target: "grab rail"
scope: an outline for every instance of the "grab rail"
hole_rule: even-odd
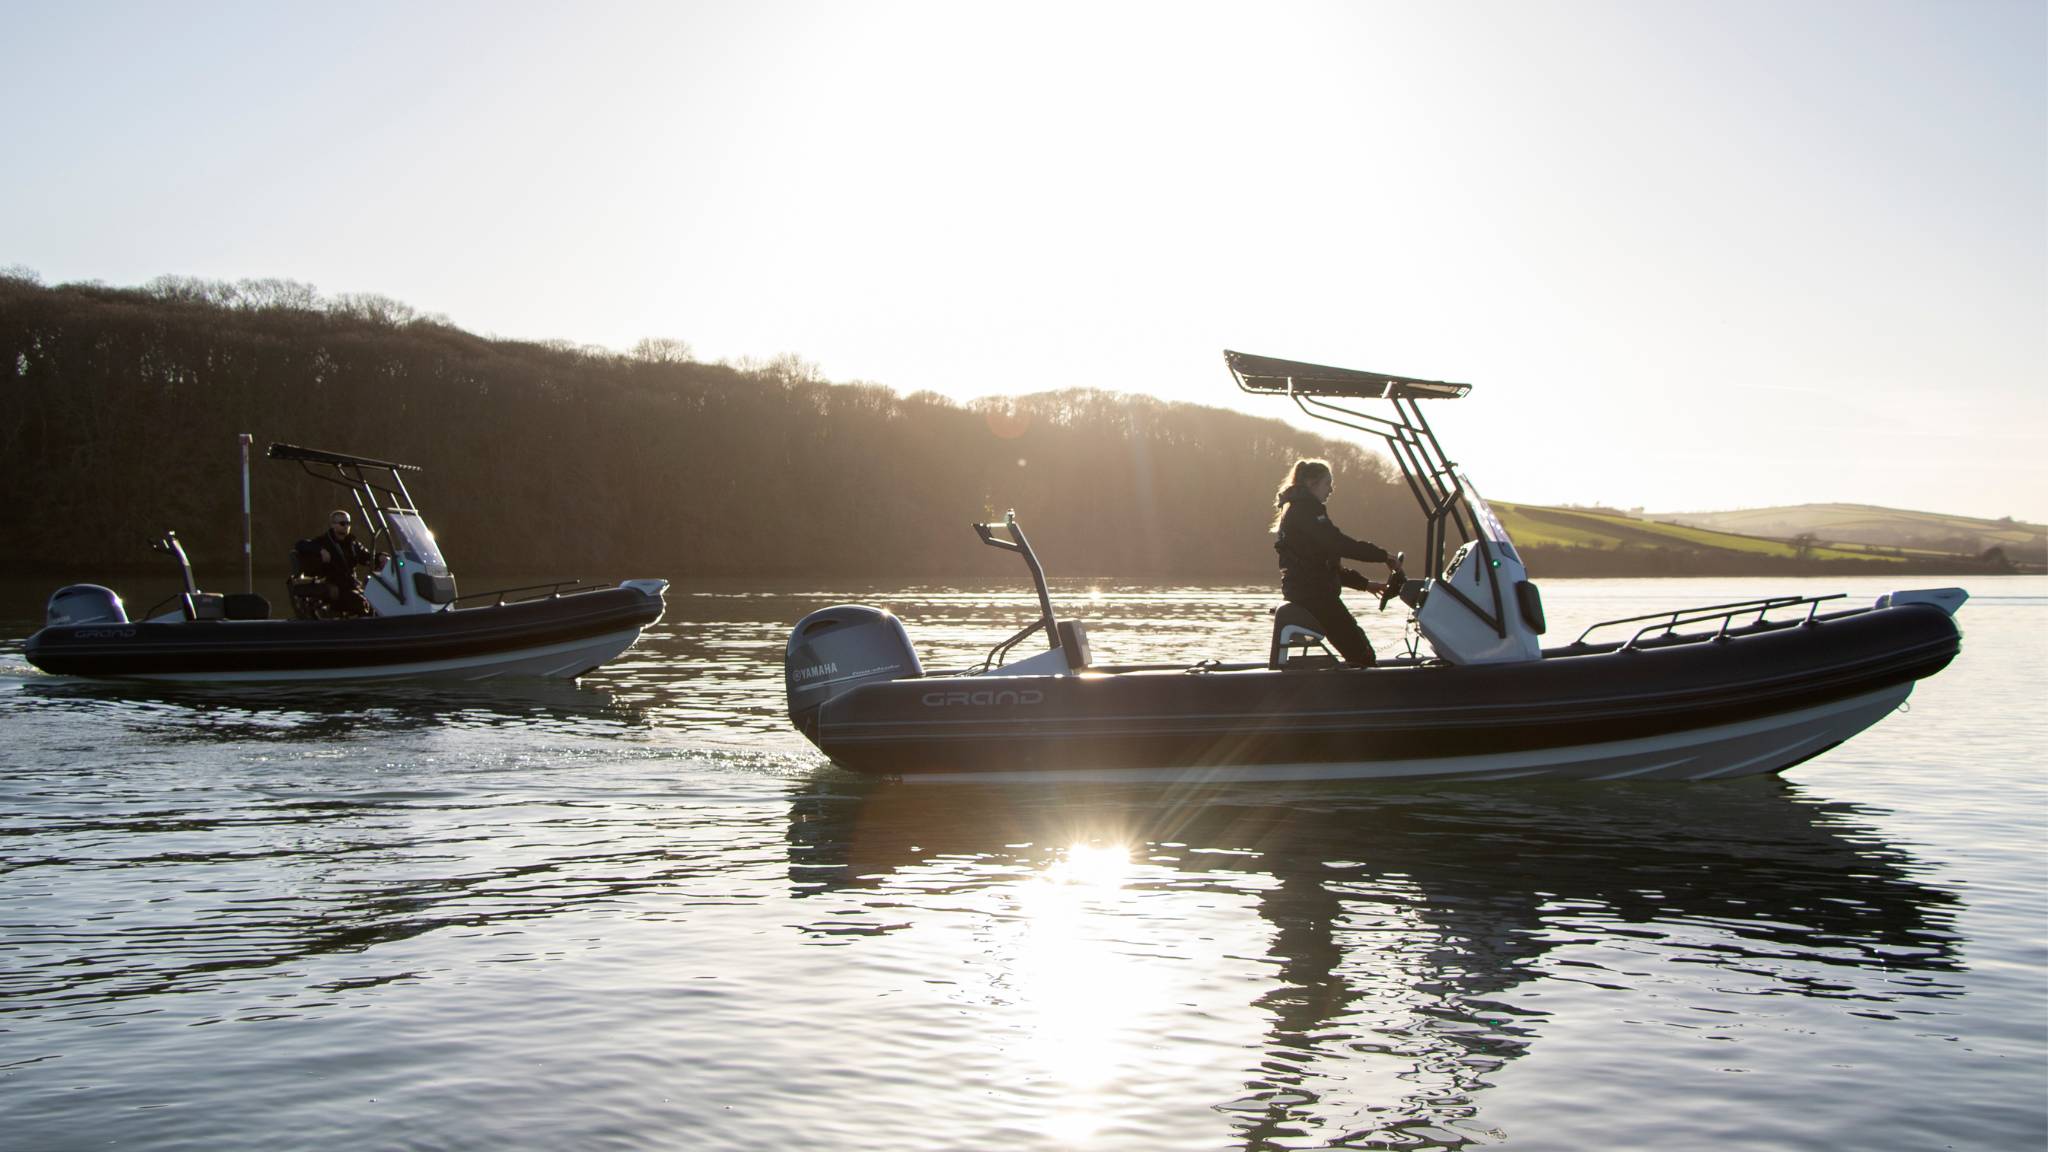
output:
[[[565,588],[573,589],[584,586],[585,582],[579,579],[568,580],[488,591],[461,595],[450,601],[451,605],[467,600],[496,597],[496,606],[503,606],[506,602],[505,597],[514,593],[544,589],[548,590],[541,595],[525,598],[529,600],[559,595],[561,590]]]
[[[1046,626],[1046,619],[1040,618],[1027,625],[1020,631],[994,646],[982,662],[969,668],[967,675],[979,675],[1003,666],[1011,649],[1034,633]]]
[[[1799,605],[1809,605],[1806,623],[1813,623],[1819,603],[1846,598],[1845,592],[1818,596],[1777,596],[1691,608],[1683,608],[1599,622],[1589,626],[1571,646],[1584,646],[1592,633],[1603,628],[1646,621],[1654,622],[1637,630],[1632,637],[1620,646],[1624,649],[1634,648],[1645,635],[1655,632],[1669,634],[1679,626],[1721,620],[1721,626],[1715,634],[1715,638],[1724,638],[1735,617],[1755,613],[1757,623],[1762,623],[1769,612]]]

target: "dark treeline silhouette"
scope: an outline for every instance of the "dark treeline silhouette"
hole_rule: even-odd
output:
[[[1352,533],[1416,553],[1423,537],[1415,502],[1382,458],[1265,418],[1084,388],[964,404],[869,384],[830,384],[796,357],[736,365],[697,363],[678,340],[647,340],[631,352],[483,338],[382,296],[323,297],[296,281],[212,282],[166,277],[140,289],[40,284],[21,273],[0,276],[0,459],[6,490],[4,574],[86,579],[161,568],[146,540],[176,527],[205,582],[227,586],[241,569],[237,433],[254,434],[255,557],[265,574],[282,570],[291,540],[317,532],[339,493],[288,464],[259,459],[264,444],[281,441],[420,464],[426,472],[408,481],[457,572],[554,572],[577,577],[791,575],[907,578],[1022,574],[1014,558],[979,545],[967,526],[1014,508],[1054,574],[1189,579],[1272,579],[1275,570],[1268,525],[1274,487],[1297,454],[1327,456],[1339,476],[1333,515]],[[1229,386],[1219,357],[1214,385]]]

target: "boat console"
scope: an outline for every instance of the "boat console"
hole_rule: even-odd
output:
[[[1466,477],[1459,476],[1462,500],[1483,535],[1460,546],[1440,574],[1423,583],[1414,622],[1438,657],[1452,664],[1506,663],[1541,659],[1540,637],[1546,627],[1539,594],[1503,526]]]
[[[350,496],[367,531],[367,544],[375,555],[375,566],[363,584],[363,596],[377,618],[445,611],[458,600],[456,583],[432,532],[418,510],[401,474],[421,471],[418,466],[274,442],[268,449],[269,458],[299,463],[306,474],[344,489]],[[295,575],[287,584],[300,618],[315,618],[319,609],[304,596],[305,580]]]

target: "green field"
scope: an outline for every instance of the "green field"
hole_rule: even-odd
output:
[[[1923,553],[1914,557],[1859,545],[1802,547],[1786,540],[1640,519],[1617,513],[1492,502],[1516,544],[1525,548],[1570,548],[1601,551],[1654,550],[1700,554],[1715,553],[1819,561],[1853,561],[1881,563],[1903,563],[1910,558],[1931,559],[1949,554]]]
[[[1831,545],[1853,549],[1899,549],[1910,555],[1978,555],[1996,546],[2016,561],[2039,562],[2048,552],[2048,527],[2012,519],[1999,520],[1835,502],[1719,512],[1650,513],[1650,520],[1763,538],[1789,539],[1804,534]]]

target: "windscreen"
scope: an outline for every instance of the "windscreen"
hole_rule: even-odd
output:
[[[449,571],[432,532],[416,513],[387,511],[385,517],[393,538],[393,547],[398,556],[407,566],[434,576],[447,575]]]
[[[1521,561],[1503,524],[1466,475],[1460,472],[1459,481],[1467,506],[1477,530],[1490,542],[1516,561]]]

